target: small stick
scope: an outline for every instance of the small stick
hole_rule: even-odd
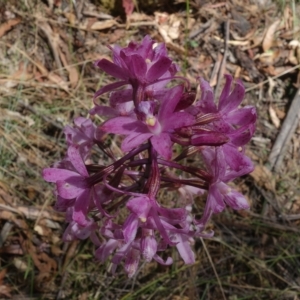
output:
[[[293,100],[286,117],[281,128],[279,135],[278,135],[274,144],[268,160],[270,164],[271,169],[279,170],[285,154],[287,147],[298,124],[300,119],[300,90],[299,88]]]
[[[219,94],[219,90],[222,78],[223,77],[226,63],[227,56],[228,50],[229,33],[230,29],[230,21],[228,20],[226,21],[225,32],[225,44],[224,53],[220,68],[218,76],[217,84],[215,90],[215,95],[218,96]]]

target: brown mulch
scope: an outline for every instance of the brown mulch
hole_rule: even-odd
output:
[[[119,0],[111,7],[104,1],[69,1],[59,0],[37,1],[14,1],[5,1],[0,8],[0,233],[0,299],[222,299],[222,291],[228,299],[300,299],[300,248],[299,244],[300,222],[300,136],[299,113],[288,123],[296,104],[300,83],[300,4],[293,1],[282,4],[269,0],[190,1],[188,15],[185,1],[137,1],[138,7],[130,16],[126,16]],[[124,46],[131,40],[140,41],[146,33],[159,42],[166,42],[171,57],[181,66],[181,73],[189,79],[196,91],[197,77],[201,76],[210,82],[218,96],[223,83],[223,74],[228,73],[243,80],[247,91],[244,105],[255,105],[259,114],[256,133],[246,152],[256,164],[255,172],[236,182],[237,188],[247,196],[252,208],[246,212],[227,211],[215,217],[211,225],[215,232],[215,238],[196,242],[197,261],[194,266],[184,266],[176,254],[174,267],[166,268],[153,263],[144,266],[133,281],[128,281],[123,272],[113,279],[105,268],[93,260],[93,246],[88,242],[61,243],[61,236],[65,227],[63,215],[52,210],[53,200],[51,187],[41,179],[41,170],[63,156],[66,149],[61,128],[72,122],[74,116],[86,116],[92,105],[93,94],[100,86],[110,82],[111,78],[105,77],[92,65],[95,60],[111,57],[107,45],[116,43]],[[277,140],[284,129],[289,133],[289,139]],[[274,154],[275,141],[281,150]]]

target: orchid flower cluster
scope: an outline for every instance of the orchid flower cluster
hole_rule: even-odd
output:
[[[173,261],[171,257],[166,257],[164,251],[175,245],[185,264],[192,264],[195,260],[193,249],[194,237],[211,237],[213,232],[207,230],[206,226],[213,214],[222,212],[227,205],[236,210],[249,208],[248,202],[242,194],[234,190],[228,183],[240,176],[247,174],[253,170],[253,164],[244,152],[244,146],[251,138],[255,130],[256,110],[253,106],[238,107],[244,96],[245,90],[241,81],[237,80],[233,86],[231,76],[226,75],[226,82],[217,105],[214,101],[214,93],[208,82],[200,78],[201,97],[190,91],[190,85],[187,79],[176,75],[179,68],[168,56],[165,45],[156,43],[147,35],[140,44],[131,41],[125,49],[118,46],[111,47],[113,62],[102,58],[95,65],[118,81],[104,86],[96,92],[94,99],[95,106],[90,112],[94,120],[106,120],[97,125],[89,118],[77,117],[74,122],[74,127],[66,126],[64,131],[68,148],[66,157],[52,167],[43,170],[43,176],[46,181],[55,183],[56,209],[65,213],[68,224],[62,239],[66,241],[90,238],[97,248],[94,256],[103,263],[110,259],[109,270],[114,274],[119,264],[123,265],[130,278],[136,273],[141,260],[148,262],[154,260],[163,265],[170,265]],[[117,143],[121,141],[118,157],[107,144],[109,138]],[[203,199],[203,212],[195,211],[194,199],[200,195]],[[102,105],[96,102],[104,94],[109,95],[109,105]],[[175,196],[171,200],[164,196],[172,191]],[[194,159],[193,165],[186,165],[191,158],[185,159],[192,155]]]

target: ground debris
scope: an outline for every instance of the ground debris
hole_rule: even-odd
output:
[[[290,117],[300,111],[295,105],[300,84],[300,33],[299,28],[300,4],[295,0],[294,7],[287,1],[281,4],[270,0],[191,1],[187,15],[187,1],[123,1],[127,6],[127,17],[121,1],[83,0],[74,1],[56,0],[41,1],[34,6],[31,1],[14,1],[6,1],[0,12],[0,106],[0,298],[25,299],[201,299],[222,299],[222,292],[230,299],[240,299],[246,296],[250,299],[299,299],[299,254],[300,197],[299,184],[300,138],[299,119]],[[228,210],[214,219],[209,226],[215,233],[215,238],[205,240],[208,256],[199,240],[194,243],[197,259],[195,266],[185,266],[176,258],[172,269],[151,263],[143,267],[132,283],[119,274],[113,279],[107,272],[107,266],[95,263],[93,256],[95,247],[88,242],[62,243],[61,237],[65,228],[64,215],[52,209],[53,198],[46,183],[41,179],[41,170],[65,156],[63,129],[76,116],[86,116],[93,103],[93,94],[100,86],[110,83],[112,79],[101,75],[93,64],[96,60],[109,57],[109,47],[115,44],[126,45],[130,39],[140,41],[147,33],[159,42],[165,42],[172,57],[195,88],[200,75],[218,89],[224,74],[229,73],[243,80],[247,90],[246,105],[255,105],[259,114],[254,140],[246,151],[256,164],[254,172],[236,183],[236,188],[248,196],[251,209],[245,212],[235,212]],[[220,287],[212,266],[216,269],[221,282]],[[271,171],[273,165],[278,171]]]

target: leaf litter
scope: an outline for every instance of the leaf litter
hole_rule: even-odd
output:
[[[1,134],[0,151],[0,238],[0,298],[25,297],[43,299],[99,298],[104,299],[220,299],[224,293],[228,299],[239,299],[247,295],[252,299],[299,299],[300,272],[299,255],[300,192],[299,187],[300,133],[299,122],[287,143],[282,162],[277,171],[269,169],[268,158],[299,87],[300,29],[293,17],[299,15],[300,5],[292,6],[287,2],[281,7],[270,1],[191,1],[188,16],[185,1],[175,1],[170,5],[150,1],[148,6],[138,1],[123,1],[127,12],[113,8],[109,11],[102,1],[76,1],[76,6],[70,1],[55,1],[41,2],[34,6],[29,0],[22,6],[15,0],[1,8],[0,43],[0,130]],[[198,260],[195,266],[181,266],[179,259],[172,270],[152,264],[142,268],[133,282],[128,282],[122,274],[113,280],[106,271],[106,267],[94,263],[91,257],[94,250],[89,243],[62,243],[63,217],[52,209],[53,198],[48,186],[40,177],[41,169],[64,155],[61,128],[72,120],[73,116],[85,116],[92,105],[93,94],[99,86],[111,82],[111,78],[105,78],[93,67],[92,61],[108,56],[107,45],[114,43],[125,44],[132,39],[140,40],[147,33],[159,42],[166,42],[171,54],[194,84],[198,75],[218,86],[225,72],[241,78],[249,91],[246,97],[247,104],[255,105],[260,113],[255,138],[247,151],[256,163],[256,170],[235,184],[246,195],[252,205],[250,212],[227,213],[216,217],[210,226],[215,232],[215,238],[205,241],[211,261],[199,242],[195,244]],[[199,199],[199,211],[204,207]],[[226,32],[226,20],[230,26]],[[221,283],[217,280],[214,267]],[[163,285],[163,290],[156,292]]]

